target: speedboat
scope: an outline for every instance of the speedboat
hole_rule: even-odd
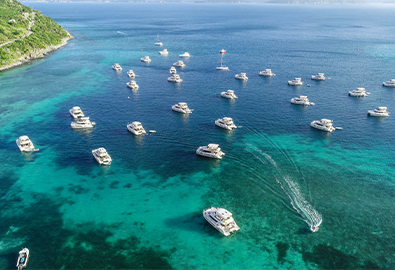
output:
[[[132,89],[133,90],[137,90],[139,87],[136,82],[137,81],[132,80],[131,81],[126,83],[127,87]]]
[[[155,44],[155,46],[163,46],[163,44],[164,43],[160,42],[159,38],[159,34],[157,34],[157,38]]]
[[[92,153],[94,157],[100,165],[110,165],[112,161],[111,157],[110,156],[107,152],[106,149],[101,147],[101,148],[96,149],[92,150]]]
[[[226,91],[222,92],[221,91],[221,96],[225,98],[232,99],[234,99],[239,98],[234,94],[234,90],[228,90],[225,92]]]
[[[236,74],[235,77],[235,79],[242,80],[248,80],[248,76],[247,78],[246,73],[239,73],[241,74]]]
[[[368,96],[369,93],[365,91],[365,88],[358,88],[355,90],[349,91],[349,96],[360,97],[364,97]]]
[[[71,109],[69,111],[72,117],[75,119],[79,118],[84,117],[84,115],[80,108],[81,107],[76,106]]]
[[[185,67],[185,65],[183,61],[181,60],[178,61],[174,63],[173,62],[173,66],[178,67]]]
[[[25,136],[20,136],[16,141],[16,143],[21,152],[31,152],[35,150],[33,143],[31,141],[28,136],[24,135]]]
[[[166,56],[167,56],[169,52],[168,51],[167,49],[163,49],[162,51],[159,51],[159,54]]]
[[[302,83],[301,78],[295,78],[294,80],[290,81],[288,81],[288,85],[299,86],[303,85],[303,81]]]
[[[383,86],[390,87],[395,87],[395,79],[391,79],[390,81],[383,82]]]
[[[176,111],[177,112],[184,113],[182,114],[192,113],[192,110],[189,109],[187,105],[187,103],[183,102],[179,102],[179,103],[172,106],[172,110]]]
[[[172,66],[170,69],[170,74],[176,74],[177,73],[176,68]]]
[[[237,225],[232,216],[232,213],[225,209],[221,208],[218,208],[213,207],[203,210],[203,215],[206,220],[215,228],[225,236],[229,236],[231,232],[235,232],[241,229],[237,226]]]
[[[310,102],[307,97],[308,96],[299,96],[301,97],[296,97],[291,99],[291,103],[295,104],[308,106],[309,105],[315,105],[315,103]]]
[[[135,121],[136,122],[132,122],[132,123],[127,125],[127,129],[131,132],[136,135],[141,135],[146,134],[146,132],[142,126],[143,125],[139,122]]]
[[[328,119],[323,119],[319,120],[315,120],[311,122],[311,127],[319,129],[324,131],[331,132],[335,130],[335,128],[333,126],[333,121]]]
[[[203,156],[211,158],[222,159],[222,155],[223,156],[226,154],[222,152],[221,149],[218,144],[210,144],[207,146],[200,146],[196,151],[197,154]]]
[[[277,75],[273,73],[272,73],[271,69],[265,69],[265,70],[260,72],[259,74],[260,76],[264,76],[269,77]]]
[[[18,269],[19,270],[25,267],[26,267],[28,261],[29,255],[29,250],[27,248],[23,248],[19,253],[19,255],[16,266]]]
[[[122,68],[119,63],[117,63],[113,65],[112,68],[113,69],[117,71],[121,71],[122,69]]]
[[[221,56],[220,61],[220,65],[215,68],[218,70],[229,70],[228,66],[224,65],[223,60],[223,56],[226,52],[223,48],[220,52]]]
[[[132,71],[134,70],[129,70],[127,73],[127,74],[129,77],[130,78],[135,78],[136,76],[136,74]]]
[[[225,117],[221,119],[217,119],[214,124],[220,127],[225,129],[230,130],[237,128],[237,127],[234,123],[232,118],[228,117]]]
[[[389,116],[389,112],[387,112],[387,107],[379,107],[373,110],[368,110],[368,115],[371,116],[385,117]]]
[[[310,230],[313,232],[317,232],[319,229],[320,224],[321,226],[322,220],[321,218],[317,224],[314,224],[310,226]]]
[[[95,122],[91,122],[89,119],[89,117],[80,117],[76,122],[72,122],[71,125],[71,127],[75,129],[84,128],[93,128],[93,127],[95,124]]]
[[[171,82],[179,83],[183,81],[178,74],[172,74],[172,76],[168,77],[168,81]]]
[[[142,58],[141,59],[142,62],[150,63],[151,62],[151,58],[150,60],[149,56],[146,56]]]
[[[324,73],[319,73],[316,75],[312,75],[311,79],[314,80],[318,80],[322,81],[326,79],[326,76],[325,78]]]
[[[179,55],[179,57],[184,58],[189,58],[190,56],[191,55],[187,52],[184,53]]]

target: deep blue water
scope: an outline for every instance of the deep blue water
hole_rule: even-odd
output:
[[[394,209],[395,185],[394,135],[395,121],[392,114],[386,119],[367,117],[367,110],[386,105],[390,113],[395,112],[395,90],[383,87],[382,82],[394,78],[395,50],[393,5],[377,5],[235,5],[160,3],[25,3],[51,17],[75,37],[67,46],[51,54],[45,59],[0,74],[0,151],[3,161],[0,171],[0,269],[14,268],[19,250],[27,246],[31,254],[27,268],[55,269],[110,268],[242,269],[395,268]],[[203,219],[202,210],[210,206],[223,207],[232,212],[241,230],[231,237],[224,237]],[[72,131],[69,109],[78,105],[97,125],[91,131]],[[217,142],[226,154],[222,161],[196,157],[197,147]],[[185,50],[192,55],[178,73],[184,81],[178,85],[167,82],[170,67]],[[335,125],[344,129],[328,134],[309,128],[310,121],[323,118],[333,119]],[[114,159],[110,167],[100,167],[91,155],[91,149],[104,146]],[[27,134],[40,151],[30,154],[20,154],[14,139]],[[146,130],[157,130],[154,134],[135,138],[125,127],[132,121],[140,121]],[[230,133],[215,127],[214,120],[224,116],[232,117],[239,128]],[[290,98],[305,94],[316,105],[304,108],[290,104]],[[172,112],[171,105],[185,101],[194,112],[187,116]],[[140,88],[135,92],[126,87],[128,69],[134,69]],[[351,98],[347,92],[363,86],[372,94],[365,98]],[[216,71],[221,49],[227,50],[224,60],[231,71]],[[239,98],[233,102],[221,98],[219,93],[232,88]],[[308,225],[321,215],[323,221],[318,233],[310,233]],[[329,79],[323,82],[311,81],[310,76],[323,71]],[[287,81],[300,76],[306,85],[299,87],[288,86]],[[258,72],[270,67],[277,76],[270,78],[260,77]],[[243,82],[234,79],[234,75],[245,71],[250,80]],[[115,63],[120,63],[124,70],[118,73],[110,68]],[[149,64],[141,63],[140,58],[148,55],[153,61]],[[164,47],[153,46],[158,33]],[[165,48],[171,52],[166,58],[157,52]]]

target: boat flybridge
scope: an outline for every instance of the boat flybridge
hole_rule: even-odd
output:
[[[115,63],[112,67],[112,69],[113,69],[117,71],[121,71],[122,69],[122,68],[119,63]]]
[[[228,117],[225,117],[221,119],[217,119],[215,122],[215,126],[216,125],[219,127],[229,130],[236,129],[237,127],[234,123],[232,118]]]
[[[156,43],[155,41],[155,46],[163,46],[163,44],[164,43],[160,42],[159,38],[159,34],[157,34]]]
[[[101,148],[96,149],[92,150],[92,153],[97,162],[101,165],[110,165],[112,161],[112,160],[110,156],[107,152],[106,149],[101,147]]]
[[[325,78],[324,73],[319,73],[316,75],[312,75],[311,79],[314,80],[318,80],[322,81],[326,79],[326,76]]]
[[[307,97],[308,96],[298,96],[300,97],[296,97],[291,99],[291,103],[299,105],[303,105],[307,106],[311,105],[315,105],[315,103],[309,101]]]
[[[370,116],[385,117],[389,116],[389,112],[387,111],[387,107],[379,107],[373,110],[368,110],[368,115]]]
[[[168,81],[171,82],[179,83],[183,81],[178,74],[172,74],[172,76],[168,77]]]
[[[127,74],[129,77],[130,78],[135,78],[136,76],[136,75],[133,70],[129,70],[127,73]]]
[[[191,55],[187,52],[184,53],[179,55],[179,57],[184,58],[189,58],[190,56]]]
[[[223,208],[218,208],[213,207],[203,210],[203,215],[206,220],[215,228],[224,235],[228,236],[233,232],[240,230],[240,229],[237,225],[232,216],[232,213],[227,210]]]
[[[226,154],[222,152],[221,149],[218,144],[210,144],[207,146],[200,146],[196,151],[197,154],[203,156],[211,158],[222,159],[222,157]]]
[[[330,132],[334,131],[335,129],[335,127],[333,127],[333,121],[328,119],[323,119],[319,120],[315,120],[311,122],[311,127],[325,131]]]
[[[127,129],[131,132],[136,135],[142,135],[146,134],[146,132],[141,123],[136,121],[135,122],[131,122],[133,123],[127,125]]]
[[[89,117],[82,117],[78,119],[77,118],[76,122],[72,122],[71,125],[71,127],[75,129],[92,128],[95,124],[95,122],[91,122],[89,119]]]
[[[131,81],[126,83],[127,87],[132,89],[133,90],[137,90],[139,87],[136,82],[137,81],[132,80]]]
[[[150,60],[149,56],[146,56],[142,58],[141,59],[142,62],[150,63],[151,62],[151,58]]]
[[[234,99],[239,98],[234,94],[234,90],[228,90],[225,92],[226,91],[222,92],[221,91],[221,96],[225,98],[232,99]]]
[[[235,79],[242,80],[248,80],[248,76],[247,78],[246,73],[239,73],[241,74],[236,74],[235,77]]]
[[[163,49],[162,51],[159,51],[159,54],[166,56],[167,56],[169,52],[168,51],[167,49]]]
[[[229,70],[228,66],[224,65],[223,60],[223,56],[226,52],[226,50],[222,49],[220,52],[221,56],[220,61],[220,65],[219,65],[215,68],[218,70]]]
[[[271,69],[265,69],[265,70],[260,72],[259,75],[262,76],[270,77],[272,76],[276,76],[276,74],[272,73]]]
[[[76,106],[71,109],[69,111],[72,117],[75,119],[79,118],[84,117],[84,115],[81,109],[79,108],[81,107]]]
[[[383,86],[390,87],[395,87],[395,79],[391,79],[390,81],[383,82]]]
[[[192,110],[188,108],[187,103],[183,102],[179,102],[179,103],[172,106],[172,110],[178,112],[185,114],[192,113]]]
[[[178,67],[185,67],[185,65],[183,61],[181,60],[178,61],[174,63],[173,62],[173,66]]]
[[[303,81],[302,83],[301,78],[295,78],[294,80],[290,81],[288,81],[288,85],[296,86],[300,86],[303,85]]]
[[[32,142],[29,138],[28,136],[24,135],[25,136],[20,136],[16,141],[16,143],[18,147],[21,152],[30,152],[35,151],[35,150],[34,146]]]
[[[170,74],[176,74],[177,73],[176,68],[172,66],[170,69]]]
[[[366,92],[365,88],[358,88],[355,90],[349,91],[348,95],[350,96],[359,97],[364,97],[368,96],[368,94],[370,93]]]
[[[28,261],[29,255],[29,250],[27,248],[23,248],[20,252],[19,250],[19,254],[16,266],[18,269],[19,270],[20,270],[25,267],[26,267]]]

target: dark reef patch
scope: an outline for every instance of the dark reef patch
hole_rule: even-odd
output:
[[[279,263],[283,262],[286,255],[287,251],[289,248],[289,244],[283,242],[279,242],[275,244],[278,251],[277,260]]]

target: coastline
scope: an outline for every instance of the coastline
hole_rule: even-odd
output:
[[[67,45],[68,41],[74,39],[74,35],[73,37],[68,31],[66,31],[68,35],[67,37],[63,38],[60,44],[56,45],[52,45],[42,49],[37,49],[22,56],[14,62],[5,66],[0,68],[0,72],[1,72],[27,64],[33,61],[34,60],[43,59],[48,54],[57,50],[66,45]]]

